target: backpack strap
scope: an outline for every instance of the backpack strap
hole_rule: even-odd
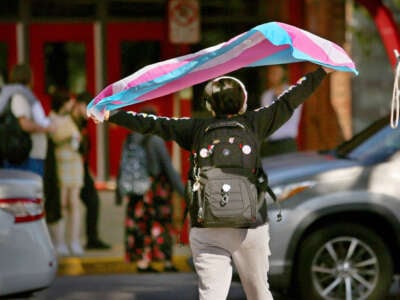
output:
[[[282,219],[282,212],[281,205],[275,194],[272,189],[271,189],[269,185],[267,185],[267,191],[269,195],[270,195],[274,202],[278,207],[278,211],[279,210],[277,214],[277,222],[280,222]]]
[[[281,205],[274,192],[269,185],[268,181],[268,177],[267,175],[262,168],[263,167],[259,167],[257,174],[258,181],[260,188],[267,192],[273,200],[276,205],[278,206],[278,210],[279,210],[277,214],[277,222],[280,222],[282,219],[282,214]]]
[[[11,97],[9,97],[6,101],[6,105],[5,103],[4,108],[1,114],[1,115],[5,115],[14,114],[12,113],[11,104]]]

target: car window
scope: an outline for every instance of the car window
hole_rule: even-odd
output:
[[[371,136],[348,153],[347,157],[353,160],[355,160],[363,164],[373,164],[387,160],[391,156],[396,152],[400,150],[400,129],[393,129],[388,125]]]

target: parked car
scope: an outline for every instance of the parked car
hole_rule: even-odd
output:
[[[371,299],[382,300],[389,291],[394,274],[400,272],[400,128],[392,129],[389,124],[389,117],[375,122],[350,140],[330,151],[316,152],[300,152],[264,158],[263,167],[268,174],[270,185],[280,200],[283,219],[280,223],[277,219],[279,206],[270,199],[269,209],[271,237],[270,282],[273,288],[295,292],[295,299],[330,300]]]
[[[7,298],[18,295],[28,295],[38,290],[48,287],[55,278],[57,269],[57,259],[44,218],[42,179],[39,176],[30,172],[4,169],[0,169],[0,298]]]

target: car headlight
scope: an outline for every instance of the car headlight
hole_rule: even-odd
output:
[[[282,201],[299,193],[309,188],[312,188],[317,183],[314,181],[305,181],[301,182],[293,183],[290,184],[278,186],[273,187],[272,189],[276,196],[278,201]]]

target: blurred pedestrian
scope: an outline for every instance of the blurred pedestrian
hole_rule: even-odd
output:
[[[85,249],[90,250],[96,249],[101,250],[110,249],[110,245],[104,242],[99,236],[98,229],[98,225],[100,205],[99,195],[89,168],[89,156],[90,144],[87,125],[86,105],[94,98],[87,92],[82,92],[76,96],[76,102],[72,110],[72,116],[81,133],[81,140],[79,150],[83,158],[84,170],[84,183],[80,193],[80,197],[86,208],[85,222],[86,242]]]
[[[51,104],[52,108],[50,116],[58,128],[50,134],[55,146],[55,156],[57,168],[57,175],[60,187],[61,203],[61,218],[57,223],[55,233],[55,244],[58,254],[63,256],[69,255],[71,250],[73,255],[83,255],[83,251],[80,240],[81,213],[80,206],[80,191],[83,185],[83,163],[79,148],[81,137],[80,131],[71,117],[71,113],[75,100],[68,91],[61,90],[53,92]],[[66,242],[66,222],[68,222],[69,244],[69,249]]]
[[[29,66],[25,64],[19,64],[14,66],[11,70],[9,79],[11,83],[3,85],[0,97],[0,111],[3,111],[9,100],[11,103],[11,110],[14,116],[17,118],[21,128],[30,134],[32,146],[28,159],[19,164],[11,163],[7,161],[4,162],[4,167],[17,169],[28,170],[38,174],[43,177],[44,173],[44,162],[47,151],[47,138],[46,134],[55,130],[55,126],[45,114],[42,104],[33,93],[31,89],[33,82],[32,72]]]
[[[117,189],[117,203],[123,198],[123,202],[127,202],[126,210],[125,231],[125,253],[126,261],[131,262],[137,262],[137,267],[139,272],[157,272],[150,264],[155,261],[164,261],[164,271],[169,272],[175,272],[179,270],[174,266],[172,261],[174,240],[173,235],[174,229],[172,224],[173,210],[173,192],[175,191],[182,197],[184,193],[184,186],[179,174],[173,166],[170,155],[163,139],[154,135],[144,135],[137,133],[133,133],[127,136],[124,146],[125,149],[129,148],[129,143],[141,143],[145,148],[147,155],[147,166],[152,177],[150,189],[143,195],[133,193],[125,195],[119,193],[120,189]],[[149,106],[142,108],[142,113],[151,114],[155,115],[156,111],[153,107]]]
[[[269,156],[298,151],[297,141],[298,131],[301,115],[302,105],[301,105],[295,109],[290,119],[265,140],[263,141],[261,149],[261,156]],[[289,86],[286,75],[286,71],[283,65],[273,65],[267,67],[266,82],[267,89],[262,93],[260,103],[261,107],[270,106],[273,102],[277,100],[279,96],[289,88]]]
[[[44,205],[46,214],[45,216],[46,220],[52,239],[55,240],[56,233],[58,229],[58,222],[62,217],[61,206],[60,183],[58,177],[57,168],[57,164],[55,152],[55,146],[54,142],[50,136],[48,136],[47,141],[47,152],[45,162],[43,182],[43,187],[45,200]]]

